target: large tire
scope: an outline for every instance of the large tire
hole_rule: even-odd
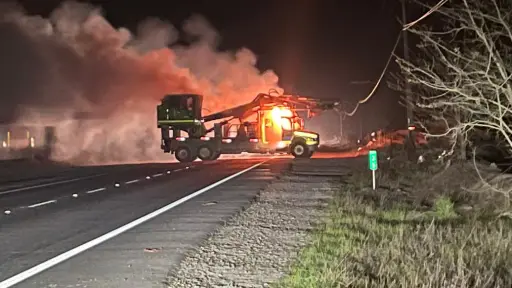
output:
[[[290,148],[291,150],[291,154],[296,158],[307,158],[311,157],[312,154],[308,146],[303,142],[296,142],[292,144]]]
[[[197,158],[197,154],[193,154],[191,150],[187,147],[185,146],[181,146],[177,148],[175,152],[175,157],[179,162],[186,163],[192,162]]]
[[[200,146],[197,152],[198,158],[202,160],[203,161],[212,160],[213,156],[215,156],[215,153],[211,147],[207,145]]]
[[[217,160],[221,155],[221,153],[219,152],[215,152],[213,156],[212,156],[210,160]]]

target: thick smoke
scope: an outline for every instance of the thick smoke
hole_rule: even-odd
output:
[[[278,77],[271,71],[261,72],[255,67],[256,57],[250,50],[242,49],[234,54],[216,51],[219,35],[203,17],[195,16],[188,20],[182,29],[185,35],[196,40],[187,46],[174,45],[181,35],[170,23],[155,18],[142,22],[134,34],[123,28],[116,29],[103,17],[99,9],[86,4],[67,2],[54,11],[48,19],[27,15],[17,6],[0,6],[0,74],[0,121],[32,125],[54,125],[57,129],[57,145],[52,157],[56,160],[85,164],[94,163],[159,160],[169,156],[160,151],[159,133],[156,127],[156,106],[164,94],[188,92],[204,94],[205,110],[215,111],[250,101],[259,93],[277,87]]]

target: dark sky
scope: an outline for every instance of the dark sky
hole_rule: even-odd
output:
[[[357,100],[365,97],[373,87],[372,84],[351,84],[352,81],[376,81],[385,65],[400,30],[398,19],[401,13],[399,0],[264,0],[254,1],[250,0],[238,1],[233,0],[141,1],[122,1],[88,1],[102,7],[108,20],[115,26],[122,26],[133,30],[137,23],[148,17],[157,17],[168,20],[177,27],[192,14],[202,14],[216,27],[222,38],[221,49],[235,49],[244,46],[252,50],[259,58],[258,67],[274,70],[280,78],[281,85],[289,92],[304,94],[320,98],[333,98],[340,99],[354,105]],[[384,81],[372,100],[361,108],[355,116],[345,122],[348,129],[359,127],[360,118],[365,118],[365,130],[391,125],[396,128],[405,126],[405,109],[398,104],[399,97],[398,93],[387,88]],[[26,0],[21,2],[29,13],[46,15],[62,1],[54,0]],[[419,16],[419,13],[411,13],[410,18]],[[402,53],[402,45],[397,52]]]

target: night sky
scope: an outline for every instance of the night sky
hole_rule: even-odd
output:
[[[280,83],[287,93],[305,94],[317,98],[339,99],[348,105],[347,110],[351,110],[356,101],[367,96],[383,69],[392,49],[400,30],[398,19],[401,15],[400,4],[397,0],[329,0],[318,1],[310,0],[236,1],[232,0],[216,1],[88,1],[102,7],[106,18],[116,27],[121,26],[134,30],[138,23],[148,17],[158,17],[166,20],[179,28],[182,22],[195,13],[206,17],[219,32],[222,38],[221,49],[235,49],[246,46],[258,56],[258,66],[262,69],[273,69],[280,78]],[[370,102],[360,108],[354,117],[347,118],[344,122],[345,131],[359,132],[361,119],[364,119],[363,131],[367,132],[376,128],[403,128],[406,122],[405,109],[398,104],[399,93],[388,88],[384,80],[380,87]],[[44,0],[26,0],[21,2],[29,14],[47,15],[62,1]],[[353,84],[354,81],[371,81],[372,83]],[[407,15],[411,18],[420,16],[420,12]],[[339,128],[332,125],[333,134]],[[402,55],[402,44],[397,52]],[[392,65],[391,70],[396,70],[396,66]]]

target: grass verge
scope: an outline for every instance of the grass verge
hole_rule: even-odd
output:
[[[327,220],[315,231],[312,243],[300,253],[299,258],[291,268],[290,273],[274,286],[279,287],[475,287],[512,287],[512,221],[510,217],[489,213],[477,213],[458,215],[451,198],[439,195],[430,207],[404,200],[399,197],[387,197],[385,191],[362,191],[360,185],[347,184],[330,205]]]

